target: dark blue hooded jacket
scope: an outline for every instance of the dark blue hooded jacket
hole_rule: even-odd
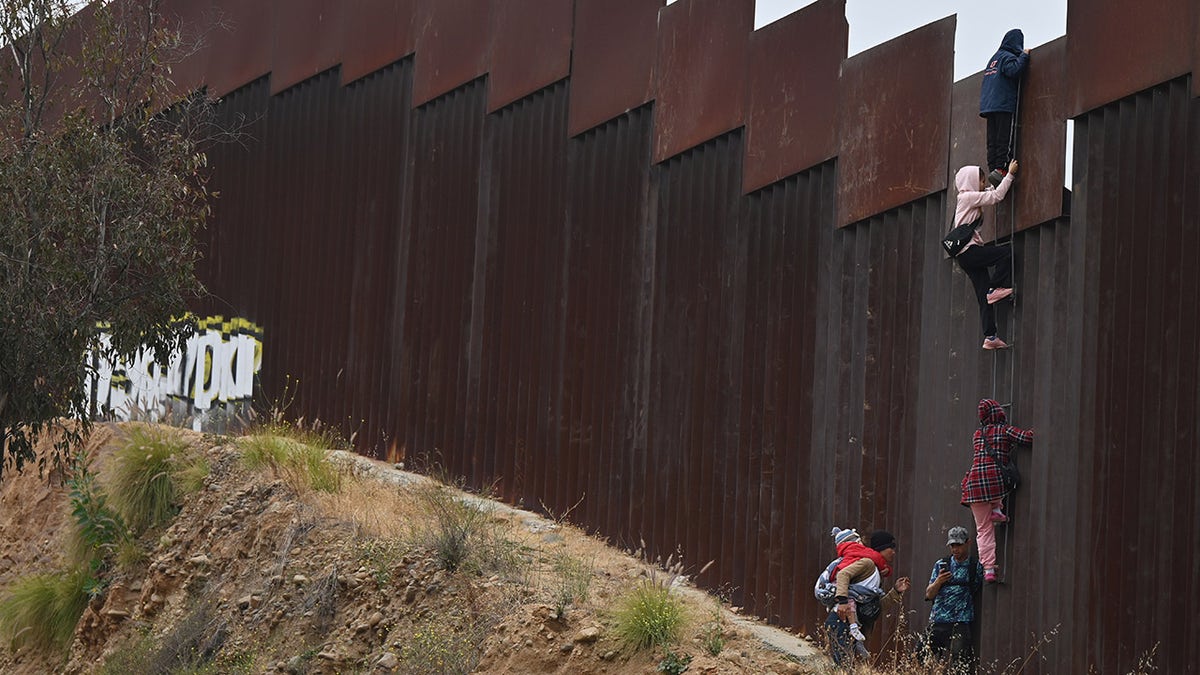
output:
[[[1029,57],[1024,51],[1024,40],[1022,30],[1014,29],[1006,32],[999,49],[992,57],[984,71],[980,97],[980,116],[995,112],[1016,112],[1018,83],[1027,66]]]

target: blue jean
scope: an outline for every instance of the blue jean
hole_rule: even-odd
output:
[[[824,624],[828,641],[829,641],[830,655],[836,665],[847,667],[851,666],[855,660],[855,641],[850,634],[849,623],[839,618],[836,612],[829,612]],[[860,627],[866,632],[870,628],[860,623]]]

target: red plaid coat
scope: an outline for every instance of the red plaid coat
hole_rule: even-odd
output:
[[[1000,500],[1006,495],[998,466],[989,454],[988,449],[1003,462],[1008,460],[1013,443],[1030,446],[1033,440],[1033,431],[1021,429],[1007,423],[1006,415],[999,403],[990,399],[981,399],[978,407],[981,426],[975,432],[973,438],[973,462],[961,483],[962,505]]]

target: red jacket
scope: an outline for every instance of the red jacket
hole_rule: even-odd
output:
[[[836,574],[844,568],[863,558],[870,558],[875,564],[881,575],[885,578],[891,574],[891,569],[887,562],[880,553],[858,542],[848,541],[837,546],[837,554],[843,558],[835,568],[831,578],[836,578]]]

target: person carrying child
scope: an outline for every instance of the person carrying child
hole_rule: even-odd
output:
[[[986,244],[979,233],[977,225],[970,239],[954,258],[972,282],[979,308],[984,338],[982,348],[986,350],[1004,349],[1009,346],[999,335],[991,305],[1012,294],[1010,247]],[[1018,168],[1017,160],[1011,160],[1008,171],[995,190],[987,187],[983,168],[974,165],[964,166],[955,175],[955,185],[957,192],[955,214],[952,228],[967,223],[982,223],[984,206],[993,206],[1003,200],[1011,186]],[[989,268],[996,268],[994,273],[989,273]]]
[[[1012,29],[1006,33],[997,52],[993,55],[984,71],[980,95],[980,116],[986,119],[988,180],[995,188],[1006,174],[1007,163],[1012,159],[1013,148],[1014,118],[1018,111],[1020,80],[1028,66],[1029,50],[1024,48],[1024,38],[1021,29]]]
[[[984,582],[993,583],[998,581],[994,524],[1008,522],[1009,518],[1003,511],[1003,499],[1007,494],[999,465],[1009,462],[1013,444],[1031,445],[1034,437],[1033,430],[1022,429],[1009,424],[1002,406],[994,400],[985,398],[979,401],[978,408],[980,427],[973,433],[973,457],[971,466],[961,482],[961,503],[971,509],[976,525],[979,556],[984,569]]]
[[[863,543],[856,530],[834,527],[831,532],[837,547],[838,557],[818,579],[817,590],[834,587],[831,606],[825,625],[830,641],[831,654],[836,664],[845,666],[855,658],[869,657],[865,644],[866,634],[879,616],[879,603],[886,598],[898,603],[911,584],[907,577],[897,578],[891,591],[883,593],[881,579],[892,574],[892,562],[895,555],[896,541],[894,536],[882,529],[871,534],[868,547]],[[868,590],[873,612],[860,618],[858,604],[853,597],[853,589]]]

